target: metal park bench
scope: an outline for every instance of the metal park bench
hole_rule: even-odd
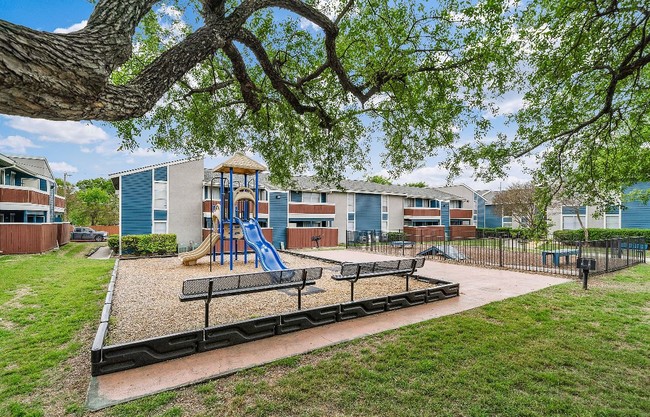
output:
[[[553,259],[553,263],[556,267],[560,267],[560,257],[565,257],[565,262],[568,266],[569,262],[569,257],[572,255],[578,255],[578,249],[564,249],[560,250],[547,250],[541,252],[542,256],[542,261],[543,265],[547,265],[547,256],[552,254]]]
[[[298,310],[301,310],[301,297],[302,291],[308,285],[314,285],[316,280],[322,277],[322,267],[312,267],[312,268],[280,270],[202,278],[190,279],[183,281],[182,291],[179,297],[181,302],[201,300],[205,300],[205,327],[208,327],[209,313],[209,306],[212,298],[222,297],[282,289],[294,288],[298,290]]]
[[[401,276],[405,276],[406,280],[406,291],[409,291],[409,278],[413,275],[416,270],[424,265],[425,258],[411,258],[409,259],[404,259],[384,261],[360,263],[346,263],[342,264],[340,274],[331,277],[335,280],[345,280],[350,282],[351,288],[351,301],[354,301],[354,285],[359,279],[366,278],[395,275]]]

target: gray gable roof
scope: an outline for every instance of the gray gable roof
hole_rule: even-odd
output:
[[[342,180],[339,188],[318,183],[313,177],[305,176],[297,176],[292,178],[294,184],[289,190],[298,191],[331,192],[350,192],[376,194],[396,195],[411,198],[419,198],[440,200],[444,201],[449,200],[464,200],[463,198],[434,188],[425,188],[411,187],[400,185],[385,185],[366,181],[354,180]],[[277,191],[286,190],[269,182],[269,175],[266,173],[259,173],[260,184],[260,188]],[[211,169],[204,169],[204,184],[209,184],[212,177],[216,178],[215,185],[219,184],[220,173],[213,173]],[[243,185],[243,175],[233,175],[233,183]],[[255,176],[249,176],[249,182]],[[223,177],[229,178],[228,174]]]
[[[13,156],[3,155],[14,163],[17,168],[22,169],[31,174],[49,179],[54,180],[54,177],[46,158],[42,157],[20,156]]]

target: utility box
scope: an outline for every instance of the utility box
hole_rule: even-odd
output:
[[[588,279],[589,271],[593,271],[596,270],[596,260],[593,258],[586,258],[578,257],[576,267],[582,270],[583,280],[583,289],[587,291],[588,285]]]
[[[577,258],[577,263],[576,268],[589,271],[593,271],[596,270],[596,259],[592,258],[584,258],[581,257]]]

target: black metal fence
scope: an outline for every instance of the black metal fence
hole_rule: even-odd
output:
[[[414,233],[371,231],[347,231],[346,248],[400,256],[423,256],[433,260],[456,262],[491,267],[497,267],[523,271],[579,276],[582,271],[576,268],[577,257],[596,259],[596,269],[592,274],[610,272],[645,262],[648,245],[644,238],[619,238],[581,242],[562,242],[550,240],[530,240],[507,235],[487,236],[471,239],[446,240],[438,235],[424,231],[418,231]]]

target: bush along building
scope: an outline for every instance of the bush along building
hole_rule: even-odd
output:
[[[433,188],[423,188],[378,184],[364,181],[344,180],[339,187],[324,186],[305,176],[293,178],[294,185],[289,189],[276,186],[269,181],[268,173],[259,175],[259,222],[267,239],[277,248],[298,248],[314,246],[334,246],[345,243],[348,231],[366,232],[371,231],[378,235],[394,231],[417,232],[442,238],[475,237],[475,212],[465,198]],[[180,250],[200,243],[210,233],[212,212],[220,202],[220,182],[212,169],[203,168],[203,160],[182,160],[124,171],[110,175],[120,198],[120,235],[163,233],[175,234]],[[232,187],[248,186],[241,175],[234,175]],[[240,160],[248,157],[238,152],[233,158]],[[230,184],[224,184],[224,195],[228,195]]]
[[[65,198],[56,195],[56,182],[46,158],[29,156],[11,156],[0,154],[0,254],[40,253],[47,251],[69,242],[70,225],[62,222],[65,209]]]

